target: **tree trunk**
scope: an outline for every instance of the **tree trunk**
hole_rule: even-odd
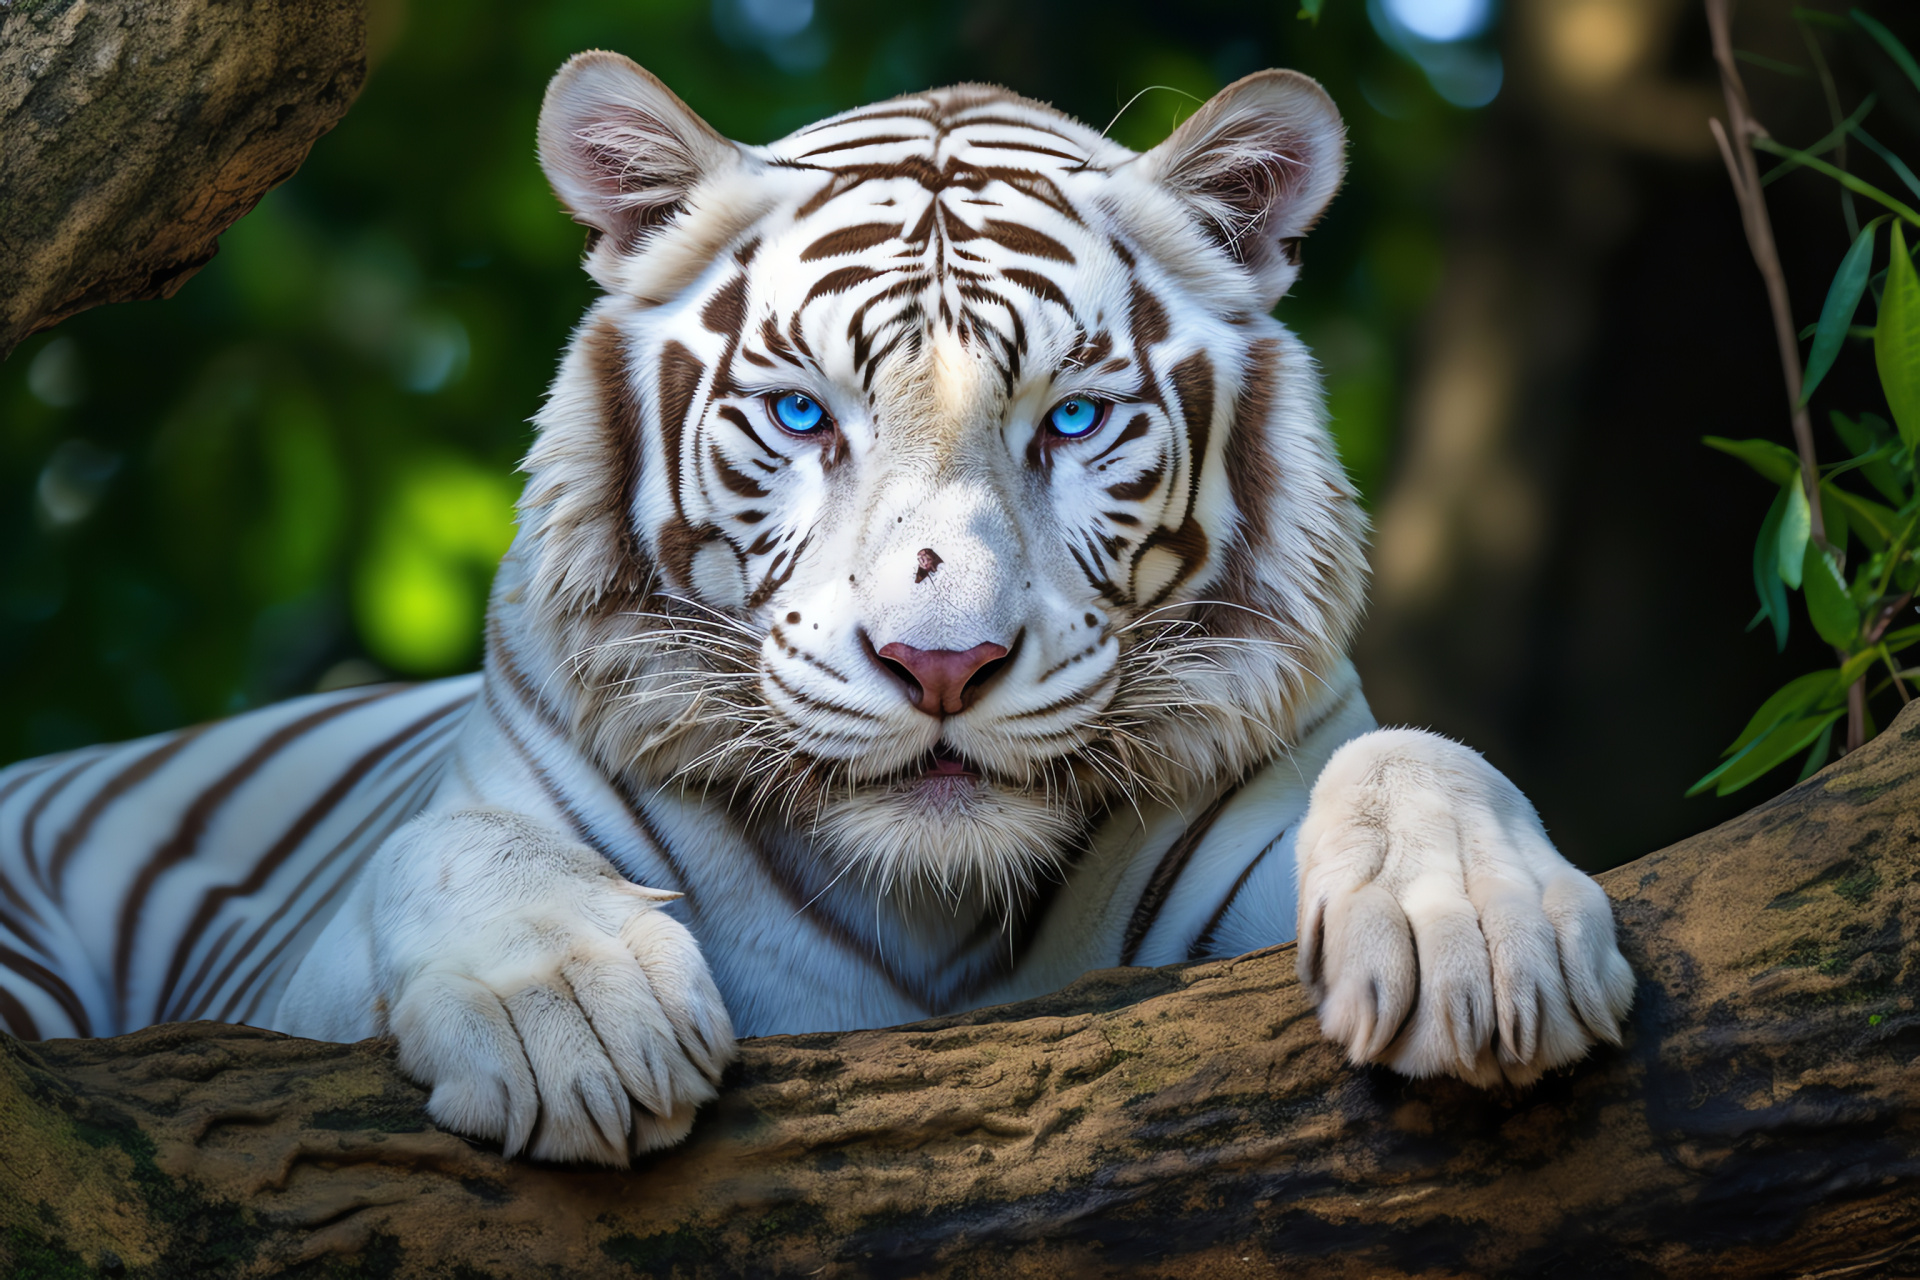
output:
[[[14,0],[0,3],[0,321],[0,359],[25,337],[100,303],[170,296],[215,254],[218,236],[300,166],[315,140],[336,124],[358,93],[367,71],[362,0]]]
[[[1863,750],[1736,821],[1604,875],[1640,985],[1625,1043],[1515,1096],[1349,1068],[1319,1035],[1286,946],[1223,963],[1094,973],[1052,997],[903,1028],[754,1040],[687,1145],[620,1174],[513,1162],[430,1126],[384,1042],[334,1046],[201,1022],[100,1041],[8,1042],[0,1061],[0,1258],[15,1274],[505,1276],[958,1275],[1882,1275],[1920,1272],[1920,938],[1920,706]]]

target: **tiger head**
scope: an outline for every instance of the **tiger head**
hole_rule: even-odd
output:
[[[498,607],[566,674],[574,735],[614,774],[723,796],[747,822],[788,824],[823,854],[892,879],[1006,885],[1056,857],[1102,811],[1177,797],[1282,752],[1343,658],[1363,601],[1365,521],[1332,448],[1311,356],[1269,313],[1297,276],[1298,246],[1342,178],[1343,125],[1323,90],[1297,72],[1264,71],[1223,90],[1152,151],[1137,154],[1045,106],[992,87],[959,85],[844,113],[762,147],[725,140],[650,74],[620,56],[594,51],[569,61],[549,87],[539,126],[540,159],[561,202],[590,231],[585,267],[604,292],[577,329],[529,453],[519,541],[502,575]]]

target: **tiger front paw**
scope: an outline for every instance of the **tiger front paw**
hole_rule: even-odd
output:
[[[1379,1062],[1412,1077],[1452,1074],[1482,1086],[1529,1083],[1546,1070],[1578,1060],[1598,1041],[1619,1044],[1619,1024],[1631,1003],[1635,978],[1618,949],[1609,901],[1596,882],[1566,861],[1551,845],[1529,801],[1478,753],[1430,733],[1382,729],[1356,738],[1335,753],[1316,782],[1299,837],[1299,977],[1316,1003],[1324,1034],[1345,1046],[1353,1063]]]
[[[716,1097],[719,1076],[736,1051],[730,1019],[697,945],[686,929],[659,907],[675,896],[634,886],[596,853],[507,810],[471,810],[421,820],[395,838],[412,846],[395,849],[396,879],[385,898],[395,942],[386,947],[391,1030],[398,1039],[400,1068],[432,1089],[427,1111],[444,1128],[502,1143],[505,1154],[624,1167],[633,1153],[673,1145],[688,1135],[697,1106]]]

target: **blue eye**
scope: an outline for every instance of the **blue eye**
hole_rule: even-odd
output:
[[[822,406],[806,394],[796,392],[783,394],[773,401],[772,412],[774,419],[783,429],[798,434],[807,434],[816,431],[827,421]]]
[[[1088,435],[1100,425],[1105,416],[1105,405],[1088,397],[1078,396],[1062,402],[1049,412],[1046,419],[1047,425],[1060,435],[1072,438]]]

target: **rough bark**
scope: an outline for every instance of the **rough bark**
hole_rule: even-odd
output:
[[[301,164],[314,142],[343,116],[366,76],[364,5],[354,0],[0,0],[0,315],[0,359],[23,338],[86,308],[108,302],[170,296],[215,254],[219,235]]]
[[[1286,946],[1225,963],[1096,973],[1049,999],[885,1030],[755,1040],[687,1145],[624,1173],[533,1166],[435,1130],[382,1042],[332,1046],[214,1024],[170,1025],[109,1041],[7,1042],[0,1058],[0,1261],[18,1274],[739,1275],[1465,1275],[1876,1276],[1920,1271],[1920,706],[1863,750],[1736,821],[1604,875],[1640,985],[1625,1043],[1516,1096],[1350,1068],[1318,1034]]]

